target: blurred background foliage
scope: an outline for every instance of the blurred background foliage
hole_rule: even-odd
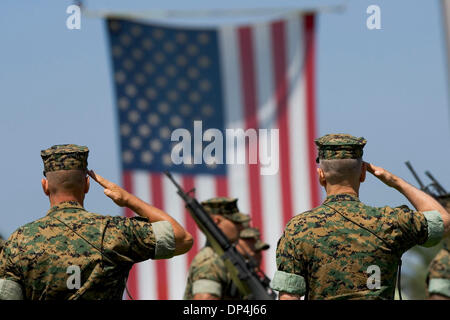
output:
[[[417,246],[411,249],[408,253],[408,259],[409,269],[402,268],[402,283],[401,283],[403,299],[408,300],[413,300],[426,299],[426,280],[429,264],[442,247],[442,242],[435,246],[430,248],[428,248]]]

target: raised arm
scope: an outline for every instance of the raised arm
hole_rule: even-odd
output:
[[[443,221],[444,227],[444,236],[450,235],[450,213],[435,199],[431,196],[410,184],[401,178],[380,167],[378,167],[372,164],[366,163],[368,171],[388,186],[394,188],[404,195],[418,211],[425,212],[434,210],[439,212]]]
[[[130,209],[140,216],[143,217],[148,218],[149,222],[167,221],[172,225],[175,241],[175,248],[174,255],[178,255],[183,254],[190,250],[193,244],[193,240],[192,235],[183,228],[178,222],[165,212],[147,203],[123,189],[119,186],[111,182],[97,174],[91,169],[88,173],[88,175],[103,187],[105,195],[112,199],[119,207],[126,207]]]

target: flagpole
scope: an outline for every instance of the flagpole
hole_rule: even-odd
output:
[[[450,108],[450,0],[441,0],[441,5],[443,21],[445,44],[446,49],[445,56],[446,58],[444,63],[446,64],[447,68],[447,77],[446,75],[447,83],[447,100]],[[449,115],[450,117],[450,113],[449,111]]]
[[[267,8],[250,8],[228,9],[206,9],[195,10],[161,9],[133,11],[94,10],[87,9],[85,1],[77,0],[76,2],[80,7],[84,15],[91,18],[99,18],[114,17],[126,19],[134,19],[163,20],[167,22],[171,20],[183,19],[197,19],[202,18],[215,19],[240,18],[257,17],[271,19],[275,16],[280,16],[285,14],[294,12],[309,13],[341,13],[346,10],[346,5],[333,5],[313,7],[289,7]],[[186,24],[186,20],[182,22]]]

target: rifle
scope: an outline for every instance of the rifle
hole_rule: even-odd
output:
[[[445,198],[446,198],[450,195],[442,186],[431,174],[429,171],[425,171],[426,176],[433,182],[425,186],[420,179],[413,168],[409,161],[404,162],[408,168],[411,172],[415,178],[419,185],[421,190],[425,192],[438,200]]]
[[[252,300],[274,300],[275,296],[273,292],[268,292],[268,289],[260,279],[254,269],[250,267],[243,257],[229,241],[225,235],[217,226],[195,197],[189,195],[194,189],[185,193],[169,172],[165,172],[166,175],[175,186],[178,194],[184,201],[193,218],[206,237],[216,253],[220,255],[223,259],[227,268],[230,272],[233,281],[240,293],[246,298]]]
[[[260,280],[266,289],[266,290],[272,294],[275,299],[276,295],[272,290],[270,287],[270,281],[271,281],[264,272],[260,269],[258,264],[256,260],[251,256],[249,254],[244,248],[240,246],[243,251],[245,252],[244,256],[247,260],[248,266],[253,270],[254,270],[259,277]]]
[[[446,191],[437,180],[433,177],[429,171],[426,171],[425,173],[429,178],[432,182],[432,184],[435,189],[439,195],[440,196],[446,195],[448,194]]]
[[[408,168],[411,172],[418,183],[422,191],[425,191],[425,187],[424,185],[416,173],[409,161],[406,161],[405,163]]]

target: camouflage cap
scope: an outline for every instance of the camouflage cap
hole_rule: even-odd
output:
[[[240,232],[240,238],[247,239],[254,239],[256,240],[260,238],[260,232],[258,228],[248,227],[247,227]]]
[[[41,151],[41,156],[44,163],[44,176],[46,172],[64,170],[86,170],[88,164],[87,160],[89,151],[88,147],[71,144],[64,144],[62,145],[55,145],[47,149]]]
[[[255,246],[255,250],[258,251],[266,250],[270,248],[270,245],[260,240],[260,232],[258,228],[251,227],[247,227],[240,232],[240,237],[243,239],[252,239],[256,240]]]
[[[212,198],[202,202],[202,204],[206,212],[210,214],[214,214],[221,215],[230,220],[236,223],[243,223],[249,221],[250,217],[246,214],[239,212],[237,205],[237,198],[219,197],[215,197],[217,198]]]
[[[249,220],[242,223],[242,225],[245,229],[246,228],[250,227],[250,223],[251,219],[249,219]]]
[[[258,239],[255,244],[255,250],[257,251],[261,251],[266,250],[270,248],[270,245],[269,244],[262,241],[263,240]]]
[[[319,159],[357,159],[362,157],[363,153],[363,149],[367,141],[362,137],[355,137],[351,135],[347,134],[328,134],[315,140],[315,142],[318,147],[318,156],[315,162],[319,163]]]

